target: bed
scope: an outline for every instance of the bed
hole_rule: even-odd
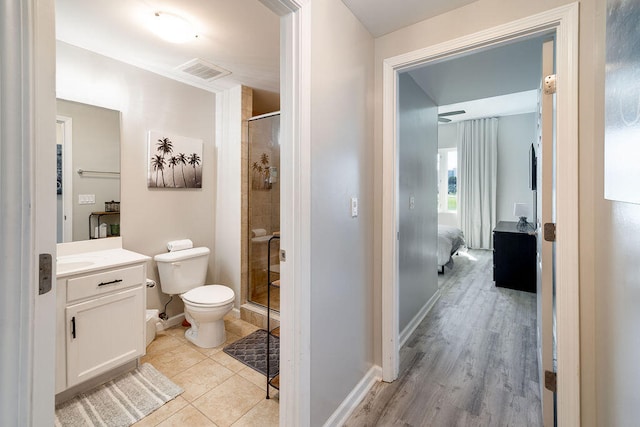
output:
[[[459,228],[438,224],[438,249],[437,253],[438,267],[440,273],[444,274],[444,267],[447,266],[451,269],[453,266],[453,260],[452,256],[462,247],[464,247],[465,243],[463,233]]]

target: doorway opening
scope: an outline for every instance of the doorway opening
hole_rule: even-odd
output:
[[[571,253],[570,247],[577,244],[578,238],[575,207],[577,192],[577,67],[575,62],[577,53],[577,6],[570,5],[468,36],[385,60],[383,73],[384,85],[383,116],[383,242],[382,334],[383,350],[383,380],[390,381],[396,380],[399,370],[399,349],[403,339],[400,306],[402,299],[400,288],[401,241],[397,240],[398,232],[399,206],[413,206],[411,198],[407,204],[397,192],[401,167],[398,163],[401,148],[398,112],[398,84],[403,74],[424,65],[434,65],[450,58],[461,57],[518,41],[523,41],[543,35],[553,34],[557,42],[555,53],[557,74],[563,76],[564,86],[557,91],[557,144],[555,148],[557,161],[557,223],[562,225],[563,233],[558,235],[556,256],[566,262],[559,263],[556,277],[566,288],[559,291],[556,305],[558,314],[557,340],[563,342],[563,351],[558,353],[558,382],[563,382],[563,387],[558,395],[558,420],[579,420],[579,349],[577,343],[579,318],[577,310],[578,266],[577,256]],[[428,301],[421,314],[425,316],[434,301]],[[433,211],[438,195],[433,194]],[[437,185],[433,185],[432,193],[436,193]]]

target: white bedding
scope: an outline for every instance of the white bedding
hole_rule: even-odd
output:
[[[438,248],[437,255],[439,268],[448,264],[451,260],[451,255],[465,244],[464,236],[461,230],[455,227],[443,225],[438,225]]]

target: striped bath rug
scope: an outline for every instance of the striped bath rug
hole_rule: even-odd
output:
[[[131,372],[124,374],[105,384],[93,389],[57,406],[56,413],[55,425],[60,427],[91,426],[105,426],[112,427],[129,426],[143,418],[183,392],[183,390],[155,369],[152,365],[145,363]]]

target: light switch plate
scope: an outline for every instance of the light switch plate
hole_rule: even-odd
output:
[[[95,194],[79,194],[78,197],[78,204],[95,204]]]
[[[410,196],[409,201],[409,209],[412,210],[415,208],[415,196]]]
[[[351,217],[357,217],[358,215],[358,198],[356,197],[352,197],[351,200]]]

